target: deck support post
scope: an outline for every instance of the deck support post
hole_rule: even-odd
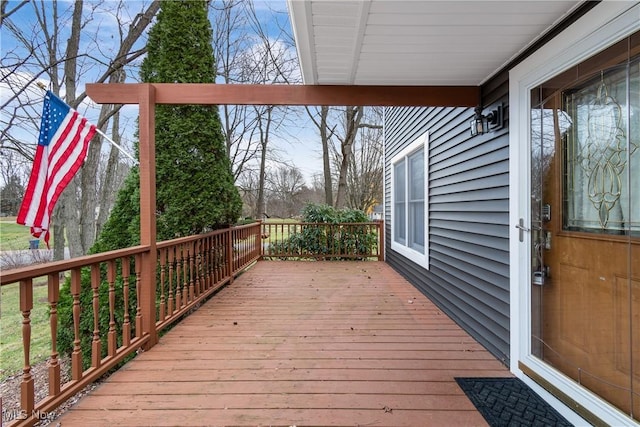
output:
[[[156,176],[155,145],[155,87],[150,84],[140,84],[139,89],[139,114],[140,198],[140,244],[149,246],[149,251],[142,254],[141,261],[141,305],[143,320],[143,335],[150,335],[144,349],[152,348],[157,342],[155,297],[156,291],[156,269],[157,259],[156,236]]]

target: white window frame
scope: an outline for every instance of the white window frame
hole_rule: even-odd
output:
[[[617,409],[586,389],[576,386],[575,382],[557,370],[533,356],[531,346],[531,272],[530,235],[525,232],[521,242],[520,237],[521,230],[516,227],[522,218],[525,225],[530,224],[531,199],[530,174],[530,125],[531,89],[612,45],[616,42],[640,29],[640,4],[625,2],[601,2],[570,27],[511,70],[509,75],[510,137],[510,171],[518,171],[510,174],[510,321],[511,371],[548,401],[571,422],[577,425],[583,423],[576,420],[577,415],[520,370],[521,362],[563,393],[610,425],[627,425],[630,419]]]
[[[391,182],[390,191],[391,199],[390,212],[387,213],[391,219],[391,249],[396,252],[427,269],[429,268],[429,242],[428,225],[429,221],[428,208],[428,144],[429,136],[428,131],[418,137],[406,147],[392,158],[390,163],[391,175]],[[408,195],[410,186],[408,178],[409,170],[408,157],[423,148],[424,162],[424,178],[425,182],[424,189],[424,233],[425,239],[423,253],[417,250],[408,246],[409,236],[409,197]],[[404,159],[405,162],[405,232],[406,240],[404,244],[396,241],[395,220],[395,184],[396,180],[395,173],[395,165]]]

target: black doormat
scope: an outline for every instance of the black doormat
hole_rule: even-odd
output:
[[[455,378],[459,385],[491,427],[514,426],[572,426],[569,422],[523,382],[516,378]]]

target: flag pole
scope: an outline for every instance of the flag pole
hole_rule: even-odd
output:
[[[103,132],[100,129],[96,128],[96,132],[99,134],[123,154],[127,156],[130,159],[137,165],[139,165],[139,161],[132,156],[131,154],[124,150],[121,146],[116,143]]]
[[[96,132],[99,134],[122,153],[134,162],[134,164],[139,165],[139,161],[129,153],[116,143],[103,132],[98,128],[96,126]],[[43,90],[47,90],[46,86],[41,82],[37,80],[36,85],[39,87]]]

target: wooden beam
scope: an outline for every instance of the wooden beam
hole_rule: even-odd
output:
[[[156,267],[157,263],[156,230],[156,183],[155,138],[155,88],[149,84],[137,85],[136,93],[139,97],[139,149],[140,167],[139,171],[140,177],[140,243],[149,246],[149,251],[142,254],[141,278],[140,283],[142,287],[140,294],[143,319],[143,331],[149,334],[149,339],[145,345],[145,349],[152,347],[157,343],[158,338],[156,328],[156,308],[155,304],[156,290]]]
[[[479,104],[480,89],[476,86],[353,86],[321,85],[267,85],[156,83],[152,85],[155,90],[155,101],[159,104],[246,105],[321,105],[338,106],[353,105],[376,106],[420,106],[473,107]],[[102,104],[139,104],[139,84],[88,84],[86,90],[93,101]]]

